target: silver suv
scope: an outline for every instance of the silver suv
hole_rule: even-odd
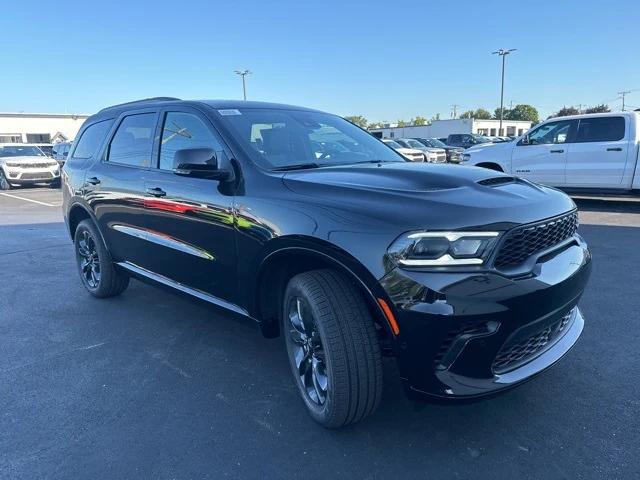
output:
[[[54,187],[60,186],[60,168],[58,162],[51,158],[46,156],[37,146],[25,144],[0,144],[0,190],[9,190],[15,185],[26,185],[38,183],[46,183]]]

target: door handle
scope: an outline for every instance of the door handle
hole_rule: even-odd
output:
[[[87,179],[86,178],[86,182],[87,184],[96,185],[100,184],[100,179],[94,176]]]
[[[550,153],[564,153],[564,150],[562,149],[559,149],[555,150],[550,150]]]
[[[607,148],[607,151],[618,151],[618,152],[622,151],[622,148],[620,147],[615,147],[611,148]]]
[[[162,197],[166,196],[166,192],[160,188],[156,187],[152,188],[147,188],[146,191],[147,194],[156,197]]]

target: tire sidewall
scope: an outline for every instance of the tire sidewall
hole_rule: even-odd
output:
[[[1,167],[0,169],[0,191],[3,190],[9,190],[11,189],[11,185],[6,177]]]
[[[299,279],[294,279],[287,288],[284,297],[282,317],[283,321],[283,330],[288,357],[294,381],[297,386],[301,396],[307,407],[312,417],[321,424],[326,424],[330,422],[334,408],[333,408],[336,389],[335,387],[334,362],[334,355],[331,349],[332,347],[327,341],[327,334],[323,322],[319,320],[321,318],[319,310],[316,304],[312,301],[310,296],[305,287]],[[289,331],[289,302],[296,297],[300,297],[306,302],[310,309],[313,317],[314,322],[325,352],[325,363],[328,380],[328,386],[326,399],[324,405],[318,405],[310,399],[301,382],[294,362],[291,350],[291,343],[288,339]]]

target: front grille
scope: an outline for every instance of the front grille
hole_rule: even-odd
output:
[[[49,179],[53,178],[53,174],[49,172],[42,172],[40,173],[23,173],[20,178],[22,180],[42,180]]]
[[[37,169],[48,168],[52,166],[54,166],[58,163],[54,163],[50,162],[48,163],[18,163],[20,164],[7,163],[7,166],[20,168],[23,169]]]
[[[493,370],[497,373],[503,373],[513,369],[531,360],[543,352],[547,346],[551,345],[562,335],[573,316],[574,310],[572,310],[560,319],[560,320],[524,339],[517,339],[513,341],[507,341],[496,357],[493,363]]]
[[[574,211],[562,216],[542,222],[517,227],[507,232],[494,262],[495,268],[501,268],[517,266],[535,253],[548,249],[571,237],[576,233],[578,226],[578,213]]]

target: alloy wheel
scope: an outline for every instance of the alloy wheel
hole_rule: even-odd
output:
[[[288,350],[299,381],[309,400],[317,406],[322,406],[326,402],[328,390],[328,380],[325,351],[310,308],[305,300],[299,297],[295,297],[290,300],[288,311],[288,334],[287,338],[290,347]]]
[[[78,242],[78,251],[81,273],[84,280],[90,289],[95,289],[99,287],[101,275],[100,270],[100,260],[95,241],[88,230],[83,230],[80,235],[81,236]]]

